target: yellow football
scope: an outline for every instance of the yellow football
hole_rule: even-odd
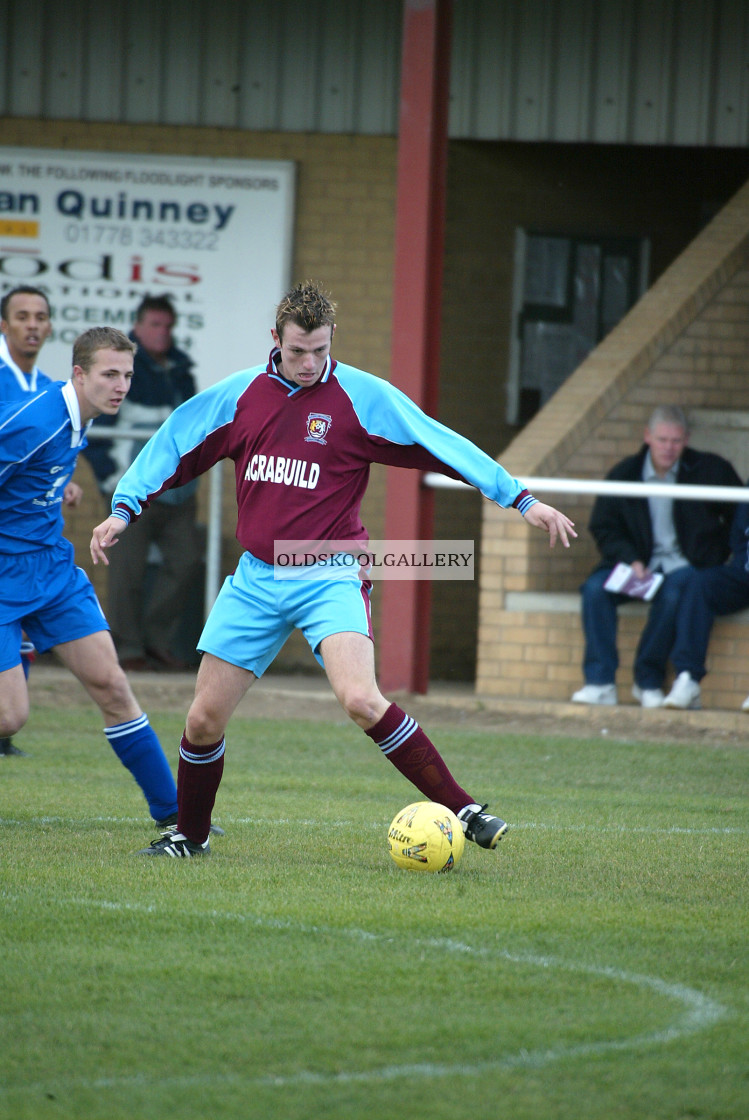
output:
[[[387,842],[391,857],[398,867],[407,870],[433,872],[445,872],[455,869],[464,852],[465,840],[461,823],[453,812],[444,806],[434,802],[424,801],[410,804],[401,810],[394,818],[388,830]]]

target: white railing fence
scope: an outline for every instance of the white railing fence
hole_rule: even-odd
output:
[[[547,493],[563,493],[579,495],[597,495],[606,494],[642,497],[654,496],[677,497],[682,500],[702,500],[738,503],[749,501],[749,488],[637,482],[615,482],[603,480],[533,477],[520,478],[521,483],[535,495]],[[218,462],[209,473],[208,515],[204,599],[204,611],[207,616],[217,596],[221,579],[222,491],[222,463]],[[110,429],[92,427],[87,435],[88,440],[125,439],[147,440],[152,432],[139,428],[114,427]],[[431,489],[475,490],[471,485],[435,472],[426,472],[422,483]]]
[[[704,486],[700,485],[610,481],[585,479],[567,479],[536,477],[525,477],[518,479],[534,496],[538,493],[570,493],[578,495],[599,495],[604,494],[639,497],[677,497],[684,500],[726,501],[736,503],[749,502],[749,487]],[[424,486],[436,489],[456,489],[475,490],[471,485],[438,473],[430,472],[424,475]]]

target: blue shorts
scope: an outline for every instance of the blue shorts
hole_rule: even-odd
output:
[[[20,664],[21,635],[23,630],[39,652],[43,653],[56,646],[109,628],[89,578],[83,570],[75,566],[73,546],[62,538],[54,547],[21,554],[0,554],[0,672]]]
[[[318,650],[324,637],[343,632],[355,632],[373,638],[369,598],[371,584],[360,581],[355,572],[348,578],[331,580],[275,579],[273,567],[244,552],[235,572],[225,580],[200,637],[197,649],[250,671],[258,678],[268,668],[294,629],[301,630],[319,663],[324,664]]]

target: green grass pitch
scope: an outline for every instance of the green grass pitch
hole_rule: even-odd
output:
[[[734,746],[512,736],[452,729],[433,735],[459,780],[509,821],[512,829],[494,853],[467,846],[461,866],[448,876],[399,872],[386,853],[387,825],[415,792],[350,723],[235,720],[215,817],[226,829],[206,861],[145,860],[131,854],[155,836],[136,786],[111,753],[92,709],[61,711],[38,709],[18,740],[31,757],[0,759],[0,1112],[2,1120],[175,1117],[179,1120],[317,1120],[437,1120],[480,1116],[516,1120],[745,1120],[749,1113],[748,963],[749,749]],[[181,716],[150,712],[175,765]]]

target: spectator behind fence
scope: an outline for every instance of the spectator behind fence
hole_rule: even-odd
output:
[[[184,486],[168,490],[152,502],[116,550],[112,552],[107,615],[121,663],[128,670],[157,668],[176,669],[189,667],[174,653],[174,639],[203,562],[205,539],[203,527],[197,524],[197,480]],[[138,344],[131,389],[117,416],[99,418],[97,427],[143,428],[143,439],[92,440],[86,453],[109,509],[117,483],[150,436],[177,406],[195,395],[196,385],[192,372],[193,360],[175,345],[172,337],[177,315],[169,298],[145,296],[138,308],[130,338]],[[149,557],[155,544],[160,555],[152,587],[147,584]]]
[[[683,591],[683,597],[676,623],[676,638],[670,659],[678,676],[664,702],[665,707],[682,709],[702,707],[700,682],[707,672],[706,659],[711,630],[715,617],[730,614],[749,607],[749,505],[739,505],[736,510],[730,539],[732,554],[727,564],[692,571]],[[743,711],[749,711],[749,696],[742,705]]]
[[[46,294],[36,287],[20,285],[7,292],[0,302],[0,402],[23,400],[53,384],[52,380],[38,368],[36,363],[39,352],[52,331],[50,308]],[[63,490],[63,503],[67,506],[78,506],[82,497],[82,488],[71,480]],[[27,679],[35,654],[33,644],[24,636],[21,646],[21,661]],[[26,752],[19,749],[9,737],[0,737],[0,756],[7,755],[24,756]]]
[[[702,500],[675,500],[665,497],[630,497],[603,495],[594,504],[589,527],[601,554],[601,561],[582,586],[582,622],[585,639],[583,666],[585,685],[571,696],[572,702],[597,705],[615,705],[618,701],[615,677],[619,662],[617,647],[617,607],[631,598],[606,590],[603,586],[618,562],[629,564],[640,579],[652,572],[662,572],[664,580],[653,601],[635,654],[633,697],[647,708],[662,706],[664,677],[676,634],[676,619],[684,592],[695,570],[723,564],[730,553],[729,534],[734,512],[733,503]],[[684,410],[673,405],[655,408],[645,429],[643,446],[637,453],[622,460],[607,474],[607,480],[739,487],[743,484],[730,462],[716,454],[687,448],[689,432]]]

